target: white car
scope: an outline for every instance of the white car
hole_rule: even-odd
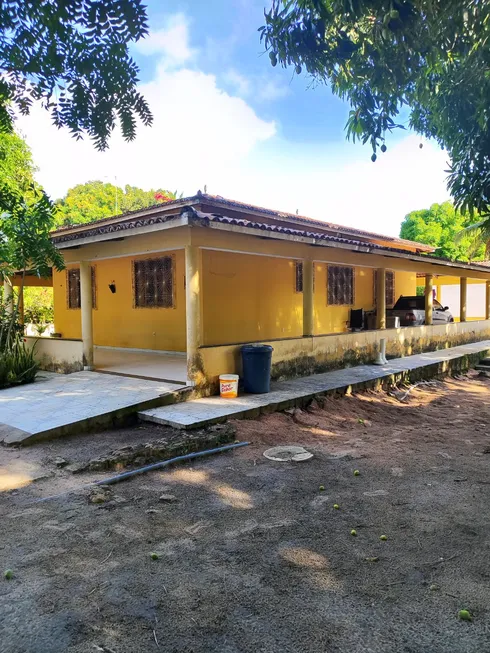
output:
[[[425,296],[400,296],[393,308],[387,311],[387,315],[400,317],[400,326],[413,326],[425,324]],[[449,307],[443,307],[435,298],[433,301],[433,324],[445,324],[454,322],[453,316],[449,310]]]

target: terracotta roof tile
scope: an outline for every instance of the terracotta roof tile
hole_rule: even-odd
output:
[[[172,200],[122,214],[101,219],[88,223],[63,226],[53,232],[54,236],[66,231],[79,228],[83,229],[109,222],[118,222],[143,213],[153,213],[173,206],[193,204],[204,202],[228,207],[243,211],[251,211],[275,218],[302,224],[316,225],[320,228],[326,229],[349,236],[351,235],[363,237],[380,239],[384,241],[413,247],[421,251],[434,251],[433,247],[411,241],[357,229],[308,217],[270,209],[225,198],[221,196],[202,193],[198,191],[196,195],[184,198]]]

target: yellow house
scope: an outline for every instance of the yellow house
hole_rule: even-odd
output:
[[[274,211],[198,192],[195,196],[87,224],[62,228],[53,233],[53,240],[63,254],[67,269],[52,275],[57,338],[43,339],[38,347],[46,366],[67,371],[86,367],[178,381],[198,387],[203,393],[215,390],[218,374],[240,371],[240,344],[263,341],[273,346],[273,377],[288,377],[374,359],[381,337],[386,340],[388,354],[402,355],[490,336],[490,269],[476,264],[454,263],[434,257],[430,246],[290,214]],[[460,279],[462,305],[465,301],[466,280],[470,277],[485,283],[484,319],[466,324],[432,325],[432,284],[435,275],[448,275]],[[426,326],[387,329],[386,311],[400,295],[416,295],[417,275],[424,274],[426,287]],[[372,313],[371,330],[351,331],[350,310],[361,308]]]

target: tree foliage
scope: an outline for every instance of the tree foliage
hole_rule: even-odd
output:
[[[6,185],[13,190],[23,193],[28,192],[35,184],[34,176],[36,169],[32,159],[31,151],[26,142],[15,132],[9,133],[0,133],[0,185]]]
[[[177,197],[177,191],[169,191],[161,189],[146,191],[138,187],[127,185],[123,188],[100,181],[90,181],[69,189],[65,197],[57,201],[58,212],[57,217],[57,224],[61,225],[80,224],[92,222],[96,220],[155,205]]]
[[[421,135],[434,139],[448,151],[451,160],[448,182],[456,207],[485,216],[490,214],[490,138],[488,112],[490,101],[490,2],[478,0],[274,0],[271,10],[265,13],[265,26],[259,29],[273,65],[294,66],[299,74],[303,66],[316,80],[329,84],[334,93],[348,100],[352,107],[347,124],[348,137],[371,143],[374,162],[379,150],[386,151],[385,139],[390,131],[404,126],[397,122],[402,107],[409,108],[409,126]]]
[[[471,233],[463,231],[469,226],[471,219],[467,216],[462,215],[460,211],[456,210],[451,202],[445,202],[441,204],[434,204],[428,209],[412,211],[405,218],[401,226],[400,237],[410,240],[427,244],[436,247],[436,255],[453,260],[467,261],[472,260],[483,260],[485,256],[485,246],[480,244],[475,246],[475,241]]]
[[[147,125],[153,120],[148,105],[136,88],[139,70],[129,53],[128,45],[148,34],[146,8],[140,0],[5,0],[0,5],[0,131],[12,131],[12,109],[16,108],[23,114],[28,114],[34,100],[40,100],[49,111],[56,126],[67,127],[77,139],[86,133],[93,139],[98,149],[106,149],[110,135],[118,122],[127,141],[135,138],[137,118]]]
[[[27,198],[3,185],[0,189],[0,205],[2,209],[0,216],[0,260],[2,264],[0,268],[0,277],[6,277],[18,271],[30,270],[40,277],[49,276],[52,265],[60,270],[64,268],[63,258],[50,240],[50,232],[53,227],[53,219],[54,207],[48,196],[40,189],[32,189],[33,197]]]
[[[62,257],[52,244],[49,235],[54,225],[54,217],[55,209],[51,201],[34,179],[35,168],[30,149],[22,138],[13,131],[11,134],[0,133],[0,280],[15,272],[29,269],[39,276],[49,276],[51,263],[61,269],[63,265]]]
[[[49,287],[39,287],[31,286],[29,287],[24,287],[23,297],[24,311],[24,324],[33,324],[39,335],[44,333],[49,324],[53,323],[54,319],[54,312],[53,289]]]

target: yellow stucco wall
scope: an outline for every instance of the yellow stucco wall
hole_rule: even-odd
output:
[[[175,351],[186,351],[185,296],[185,266],[184,249],[135,256],[93,260],[96,271],[97,307],[93,312],[95,345]],[[302,336],[302,294],[295,291],[295,263],[293,259],[274,258],[210,250],[202,250],[203,283],[202,295],[203,309],[203,345],[212,345]],[[162,254],[175,256],[175,280],[176,306],[171,309],[157,308],[147,309],[133,308],[132,274],[132,260],[157,257]],[[350,306],[327,306],[327,263],[315,263],[315,334],[346,332]],[[79,309],[69,309],[67,305],[66,271],[53,272],[53,284],[55,311],[55,330],[65,338],[81,338],[81,318]],[[355,267],[355,308],[374,309],[373,269]],[[395,272],[395,296],[415,293],[415,273]],[[109,284],[114,281],[116,285],[116,294],[110,293]],[[68,263],[67,268],[78,267],[79,263]]]
[[[208,345],[241,342],[279,337],[297,337],[302,335],[302,294],[295,292],[294,262],[292,260],[205,250],[203,250],[203,327],[204,344]]]
[[[185,322],[185,290],[184,285],[185,267],[184,250],[176,250],[131,257],[124,257],[93,261],[96,271],[97,307],[93,312],[94,340],[95,345],[177,351],[185,351],[186,345]],[[147,258],[156,258],[165,255],[173,255],[175,259],[175,308],[134,308],[133,303],[132,278],[132,261]],[[66,271],[58,272],[54,271],[53,278],[55,317],[55,330],[65,338],[81,338],[81,317],[79,309],[71,309],[67,308]],[[114,281],[116,285],[116,293],[110,292],[109,285]],[[68,264],[67,268],[78,267],[78,264]]]
[[[469,342],[475,342],[486,339],[490,336],[490,319],[477,322],[457,323],[438,325],[410,327],[380,331],[376,330],[296,339],[272,340],[267,343],[273,347],[272,362],[272,378],[286,378],[313,373],[374,360],[379,349],[379,338],[385,338],[388,355],[396,357],[410,355],[433,349],[443,349]],[[217,347],[202,347],[200,351],[206,373],[206,383],[215,389],[219,374],[230,373],[242,374],[240,347],[232,345]]]
[[[237,343],[265,339],[302,336],[302,294],[295,291],[295,269],[293,260],[210,250],[203,250],[203,345],[211,345]],[[316,262],[315,269],[314,334],[321,334],[346,332],[351,306],[327,306],[327,263]],[[371,311],[374,307],[374,269],[355,267],[355,300],[352,308],[363,308]],[[402,295],[413,295],[416,291],[416,273],[395,272],[395,299]]]

